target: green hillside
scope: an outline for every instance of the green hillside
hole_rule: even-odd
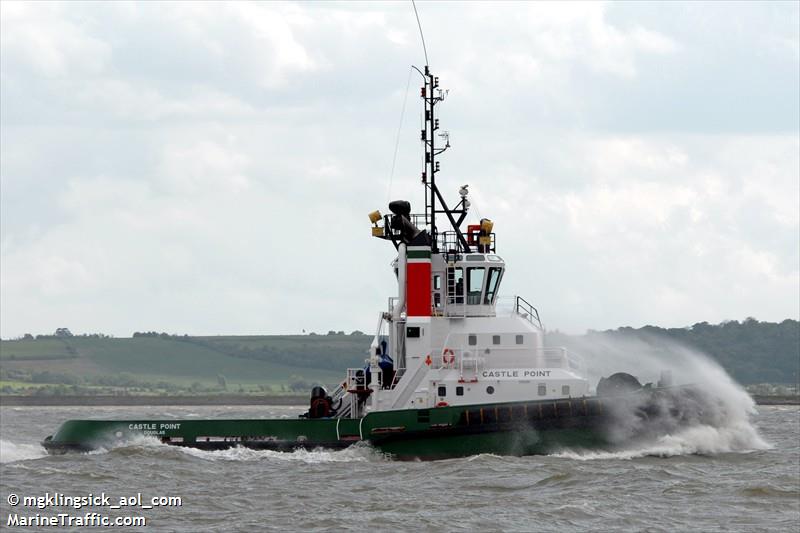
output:
[[[371,339],[363,335],[229,337],[194,337],[148,334],[119,339],[78,336],[6,341],[0,342],[0,377],[4,393],[26,385],[63,384],[73,388],[68,392],[89,393],[98,388],[124,388],[144,392],[163,393],[168,392],[259,391],[276,393],[298,391],[306,392],[314,383],[333,384],[341,381],[345,367],[362,365]]]
[[[779,323],[763,322],[750,318],[741,322],[733,320],[714,325],[703,322],[684,328],[662,328],[648,325],[638,329],[627,327],[600,332],[591,331],[582,336],[572,336],[556,332],[548,334],[546,340],[549,345],[559,345],[581,352],[585,357],[592,358],[593,345],[602,346],[603,342],[618,339],[638,339],[654,347],[676,342],[695,349],[712,357],[735,379],[742,384],[772,383],[777,384],[798,384],[800,380],[800,322],[788,319]]]
[[[60,336],[40,336],[0,342],[0,393],[102,394],[124,392],[134,394],[233,393],[305,394],[314,383],[333,385],[343,380],[345,368],[363,366],[371,338],[359,332],[349,334],[262,336],[208,336],[196,337],[137,332],[132,338],[109,338],[101,335],[75,336],[63,331]],[[772,323],[748,319],[742,322],[730,321],[715,325],[702,322],[689,327],[667,329],[649,326],[638,329],[624,328],[602,332],[591,331],[580,337],[551,332],[546,337],[547,344],[565,346],[592,358],[592,348],[600,338],[635,337],[652,344],[660,339],[678,342],[697,349],[713,357],[741,384],[770,383],[797,384],[800,373],[800,323],[794,320]]]

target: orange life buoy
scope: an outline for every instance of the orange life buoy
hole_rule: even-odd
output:
[[[436,407],[447,407],[449,404],[445,401],[441,401],[436,404]]]
[[[449,348],[445,348],[442,353],[442,360],[445,365],[451,364],[455,364],[455,354],[453,350]]]

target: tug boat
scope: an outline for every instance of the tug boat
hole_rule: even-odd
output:
[[[318,448],[339,449],[363,442],[395,458],[437,459],[486,453],[505,455],[543,454],[566,448],[600,449],[702,420],[709,399],[693,386],[672,387],[668,373],[656,385],[642,386],[634,376],[620,372],[602,380],[592,390],[581,358],[565,349],[544,347],[544,330],[537,309],[520,295],[507,300],[498,296],[508,265],[498,252],[493,222],[486,218],[465,226],[470,206],[468,185],[461,186],[452,208],[436,185],[440,155],[450,148],[448,133],[440,131],[435,107],[447,96],[439,87],[439,80],[425,65],[421,95],[424,105],[424,127],[421,131],[425,165],[420,178],[426,195],[423,213],[412,213],[409,201],[400,200],[389,203],[390,214],[369,213],[372,236],[392,244],[397,255],[392,265],[397,282],[397,295],[389,298],[388,307],[379,313],[377,329],[364,367],[347,369],[344,381],[330,394],[321,387],[313,388],[309,411],[299,419],[177,420],[69,420],[41,443],[51,454],[119,446],[141,436],[154,437],[167,445],[216,450],[238,446],[281,451]],[[439,230],[442,219],[447,229]]]

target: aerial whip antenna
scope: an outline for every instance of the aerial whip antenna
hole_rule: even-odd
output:
[[[401,112],[400,122],[397,133],[395,146],[390,175],[387,196],[387,203],[390,201],[391,197],[393,174],[394,175],[396,163],[399,147],[400,137],[402,129],[406,107],[406,104],[413,70],[409,67],[409,71],[406,89]]]
[[[423,33],[416,6],[414,0],[411,0],[412,4],[415,14],[421,38],[425,59],[426,65],[430,65],[429,64],[426,47]]]

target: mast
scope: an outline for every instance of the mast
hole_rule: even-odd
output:
[[[397,249],[401,241],[410,245],[413,238],[420,234],[421,226],[426,226],[428,230],[426,234],[429,244],[431,253],[470,253],[477,244],[476,230],[477,226],[470,226],[470,239],[466,237],[460,226],[466,218],[470,203],[468,199],[467,185],[463,185],[459,191],[460,199],[452,210],[447,204],[436,183],[436,176],[440,170],[438,156],[450,148],[449,135],[447,131],[440,132],[439,120],[436,116],[436,106],[446,98],[447,92],[439,88],[439,78],[433,75],[427,64],[422,72],[417,66],[412,67],[423,77],[424,82],[420,94],[424,104],[424,126],[420,134],[424,150],[424,163],[421,175],[421,181],[425,189],[425,205],[424,214],[412,215],[408,201],[395,201],[390,203],[389,207],[393,215],[382,215],[378,210],[370,214],[370,219],[373,224],[373,236],[391,241]],[[491,239],[486,243],[482,243],[477,249],[494,249],[490,223],[484,227],[482,222],[480,235]],[[437,215],[446,215],[452,229],[440,232],[437,223]],[[436,136],[443,139],[443,146],[437,147]]]
[[[426,189],[425,221],[430,228],[432,252],[439,253],[439,234],[436,222],[436,214],[446,214],[451,224],[463,251],[470,252],[470,246],[460,229],[460,225],[466,216],[468,204],[463,196],[461,201],[452,211],[447,205],[436,184],[436,175],[440,170],[439,162],[435,158],[450,147],[449,136],[447,130],[437,135],[443,138],[445,143],[443,147],[437,149],[435,141],[439,128],[439,120],[435,114],[435,106],[445,99],[447,93],[439,89],[439,78],[432,74],[427,64],[421,73],[426,83],[421,89],[421,96],[425,102],[424,109],[424,128],[421,132],[421,139],[423,143],[425,152],[425,163],[421,178],[422,182]],[[458,220],[454,219],[453,214],[459,214]],[[437,200],[441,208],[437,208]]]
[[[424,128],[421,133],[421,138],[423,142],[425,153],[425,163],[422,173],[422,181],[426,189],[425,193],[426,203],[425,210],[426,222],[430,227],[432,246],[434,252],[438,251],[437,241],[438,235],[436,224],[436,200],[435,193],[436,189],[435,176],[437,169],[435,146],[435,132],[438,128],[438,121],[435,117],[435,106],[438,101],[433,90],[438,87],[438,77],[434,77],[430,72],[429,66],[425,65],[423,76],[426,84],[421,89],[421,96],[425,102],[424,109],[425,118],[424,123]]]

